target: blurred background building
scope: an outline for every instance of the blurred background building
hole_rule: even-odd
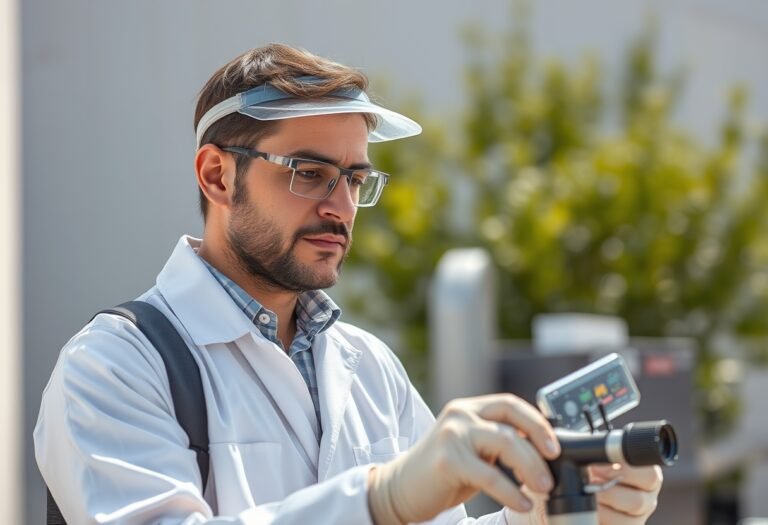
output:
[[[0,457],[3,462],[0,496],[8,523],[43,523],[45,491],[34,461],[31,436],[42,391],[62,345],[98,310],[134,297],[149,287],[181,233],[201,234],[192,161],[194,150],[192,122],[196,94],[213,71],[242,51],[273,41],[296,45],[364,70],[388,105],[401,106],[408,100],[440,128],[441,118],[460,113],[466,99],[465,68],[470,52],[460,36],[470,21],[490,35],[510,25],[510,3],[505,0],[478,2],[350,2],[346,0],[258,2],[237,1],[131,2],[0,0],[0,160],[4,185],[0,205],[3,248],[0,252],[0,396]],[[611,83],[618,77],[629,41],[641,33],[648,15],[656,15],[658,63],[662,70],[683,66],[688,74],[684,94],[674,113],[674,120],[704,144],[717,143],[729,92],[734,83],[743,83],[750,93],[748,127],[768,123],[768,3],[752,0],[735,3],[722,0],[585,0],[578,2],[532,1],[528,29],[533,53],[575,65],[589,50],[599,58],[605,78]],[[356,312],[353,300],[346,311],[365,322],[365,312]]]

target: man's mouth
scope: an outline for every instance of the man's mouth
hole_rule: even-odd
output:
[[[327,250],[334,250],[339,248],[343,251],[346,247],[347,241],[343,236],[333,235],[323,235],[319,236],[305,237],[303,239],[316,247]]]

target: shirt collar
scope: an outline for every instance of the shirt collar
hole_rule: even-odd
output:
[[[305,332],[310,338],[319,333],[323,332],[332,326],[341,315],[341,310],[326,293],[321,290],[307,291],[299,295],[298,302],[296,310],[297,314],[297,323]]]
[[[253,298],[238,285],[207,261],[201,257],[200,259],[222,287],[228,294],[243,313],[252,321],[255,319],[262,307],[260,303]]]

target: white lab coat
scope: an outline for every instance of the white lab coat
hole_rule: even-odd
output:
[[[211,471],[204,497],[195,455],[188,448],[187,436],[176,421],[163,361],[136,327],[118,316],[99,315],[65,345],[44,393],[34,437],[37,463],[53,495],[70,525],[91,523],[244,524],[370,524],[366,491],[368,464],[388,461],[413,444],[434,421],[431,413],[409,381],[400,361],[381,341],[366,332],[340,321],[314,339],[313,349],[320,397],[322,438],[318,444],[319,431],[311,397],[296,366],[278,346],[265,339],[211,275],[194,250],[200,241],[183,236],[152,288],[140,298],[163,310],[179,331],[200,367],[208,415]],[[437,517],[435,523],[462,523],[466,515],[461,505]],[[482,523],[508,523],[503,512],[481,518]]]

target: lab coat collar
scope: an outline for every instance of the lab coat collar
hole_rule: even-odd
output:
[[[201,240],[186,235],[181,237],[169,259],[157,278],[156,284],[169,306],[191,336],[195,344],[200,346],[233,341],[254,330],[254,325],[238,307],[216,280],[196,253],[201,244]]]

